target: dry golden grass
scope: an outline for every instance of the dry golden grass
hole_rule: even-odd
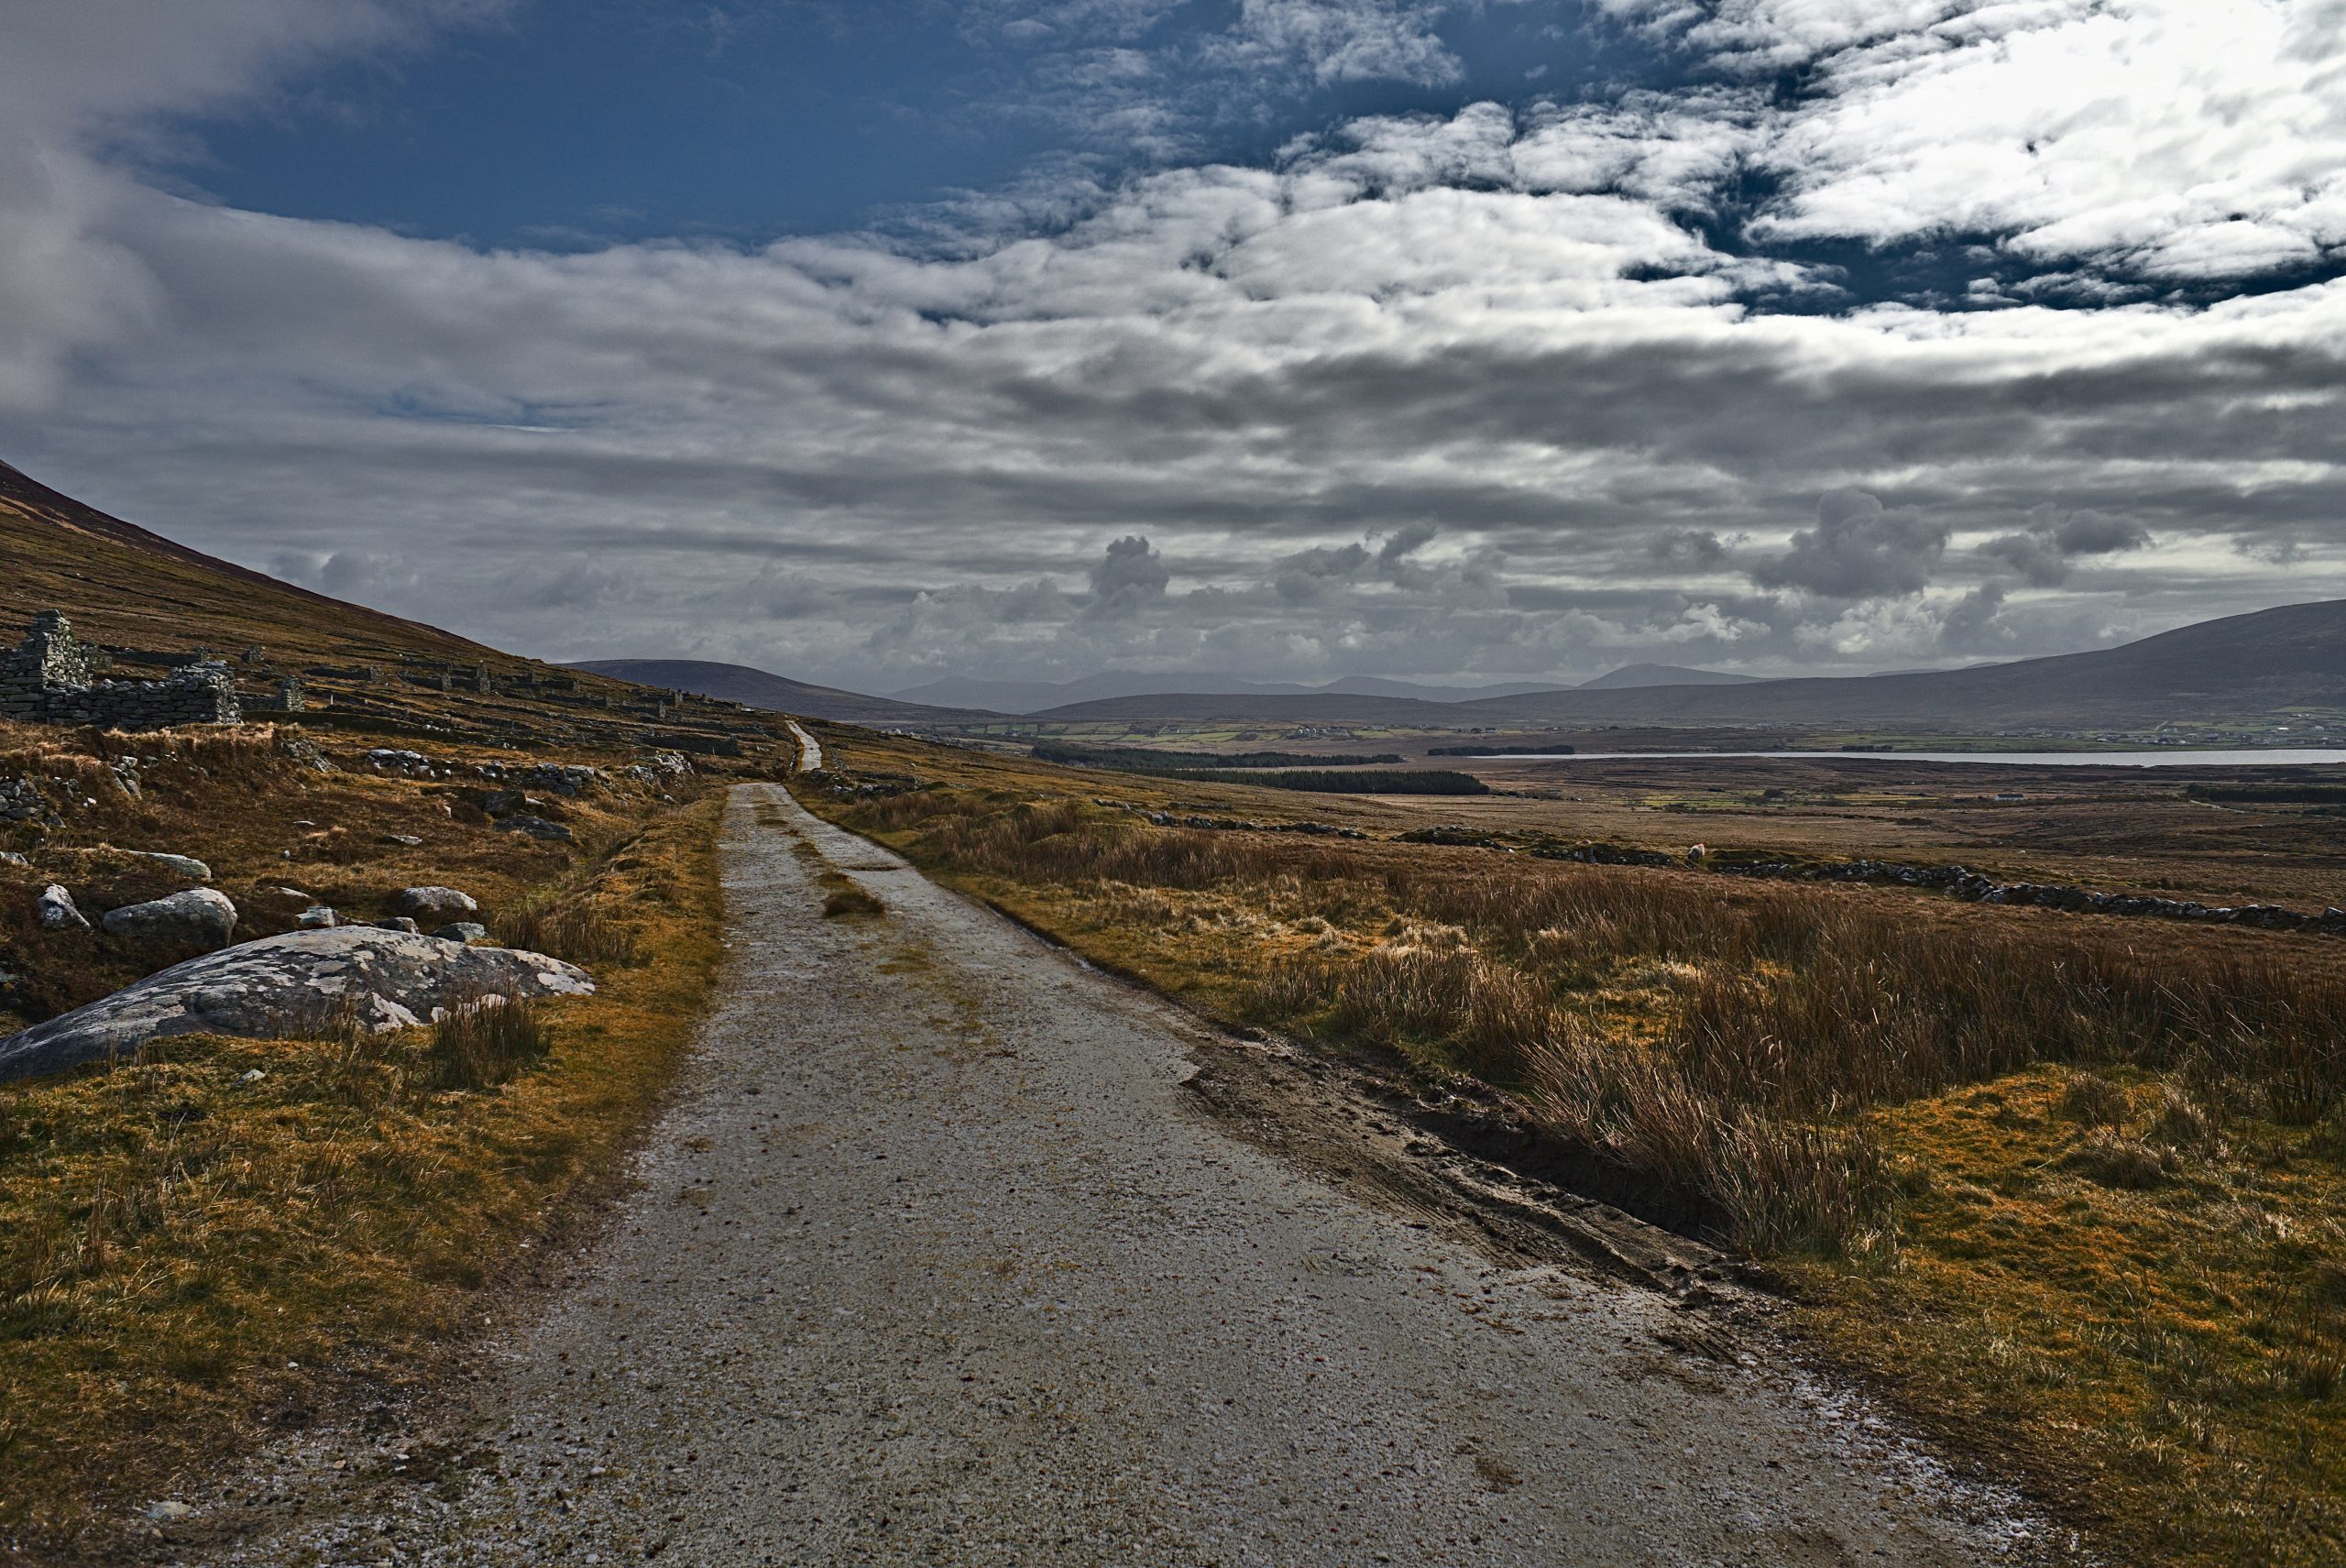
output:
[[[1600,1153],[1628,1179],[1613,1197],[1772,1261],[1817,1343],[1868,1372],[1949,1440],[2013,1468],[2128,1562],[2308,1563],[2341,1559],[2346,1373],[2346,964],[2320,939],[2079,920],[1865,889],[1731,884],[1694,872],[1562,865],[1480,850],[1157,828],[1088,800],[1096,779],[907,743],[870,743],[863,764],[932,780],[935,787],[854,803],[809,792],[809,803],[1095,958],[1220,1015],[1401,1054],[1429,1075],[1467,1074],[1503,1089],[1561,1144]]]
[[[296,1042],[177,1039],[119,1069],[0,1090],[0,1530],[61,1544],[92,1527],[92,1504],[154,1494],[176,1469],[272,1425],[296,1424],[374,1377],[397,1379],[439,1345],[478,1326],[482,1291],[580,1188],[610,1172],[685,1044],[720,953],[712,794],[572,867],[539,894],[538,925],[604,955],[595,997],[498,1009],[398,1038]]]

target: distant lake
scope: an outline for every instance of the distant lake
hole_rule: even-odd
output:
[[[2007,766],[2217,767],[2246,765],[2289,766],[2346,763],[2346,749],[2280,748],[2198,750],[2165,748],[2145,751],[1799,751],[1601,752],[1538,756],[1490,754],[1472,760],[1568,763],[1612,760],[1784,759],[1984,764]]]

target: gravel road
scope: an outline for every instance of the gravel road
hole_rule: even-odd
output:
[[[1344,1192],[1223,1128],[1184,1085],[1207,1043],[1195,1025],[807,815],[778,787],[739,788],[727,820],[733,968],[704,1040],[611,1227],[532,1321],[505,1341],[432,1431],[317,1442],[250,1486],[260,1534],[204,1560],[252,1563],[1102,1564],[1964,1564],[2034,1559],[2044,1539],[1999,1497],[1956,1481],[1855,1398],[1760,1356],[1688,1350],[1687,1314],[1660,1292],[1476,1247],[1471,1231]],[[885,916],[824,920],[816,875],[835,866],[886,902]]]

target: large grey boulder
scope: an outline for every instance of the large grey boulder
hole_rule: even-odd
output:
[[[236,905],[224,894],[212,888],[195,888],[146,903],[125,906],[106,913],[100,923],[108,933],[141,942],[166,944],[206,943],[222,947],[231,941],[238,915]]]
[[[183,962],[96,1002],[0,1041],[0,1081],[51,1072],[133,1052],[148,1040],[200,1033],[258,1038],[295,1037],[341,1025],[346,1018],[374,1032],[415,1026],[489,997],[508,999],[592,993],[595,986],[586,971],[542,954],[463,944],[366,926],[289,933],[248,942]]]
[[[406,887],[399,895],[399,905],[401,915],[417,919],[443,923],[473,916],[478,912],[478,904],[469,895],[454,888],[437,885]]]
[[[47,930],[88,929],[90,924],[75,904],[69,890],[60,884],[52,883],[46,887],[36,902],[37,916],[41,927]]]

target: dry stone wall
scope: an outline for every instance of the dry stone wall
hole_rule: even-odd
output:
[[[0,651],[0,719],[138,730],[188,724],[240,722],[241,715],[233,678],[225,662],[203,659],[178,666],[159,681],[103,679],[97,672],[106,664],[103,651],[80,642],[62,613],[45,609],[35,616],[29,634],[15,651]]]

